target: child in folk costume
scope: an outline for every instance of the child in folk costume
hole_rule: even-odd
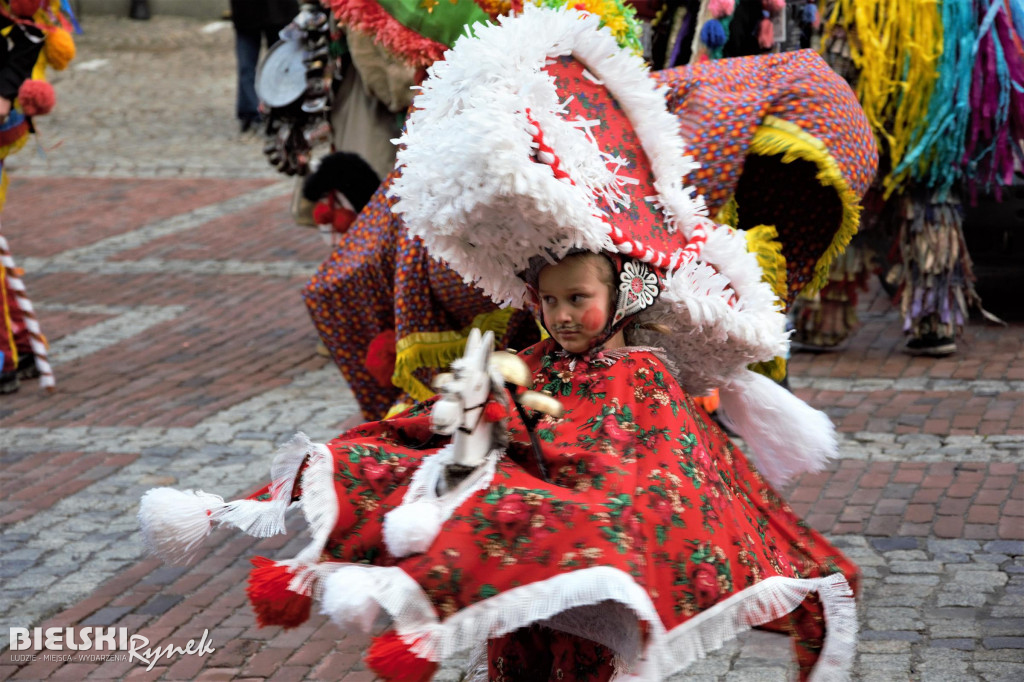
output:
[[[486,678],[493,680],[662,680],[750,626],[768,627],[794,636],[802,679],[844,679],[855,652],[856,617],[852,592],[858,569],[796,516],[770,485],[821,465],[836,447],[828,418],[744,367],[777,355],[786,347],[784,320],[742,233],[710,222],[683,177],[693,166],[663,99],[638,58],[624,52],[587,12],[526,7],[522,13],[466,36],[431,70],[401,142],[395,209],[429,249],[498,302],[532,302],[551,337],[515,356],[492,352],[490,335],[471,334],[465,356],[439,384],[441,398],[380,422],[363,425],[322,446],[298,436],[275,456],[272,483],[252,498],[226,503],[210,493],[156,489],[144,496],[140,518],[149,548],[167,559],[187,559],[216,520],[261,537],[283,531],[284,510],[295,501],[303,508],[313,540],[296,558],[277,562],[257,558],[248,591],[260,623],[294,627],[308,618],[314,596],[337,625],[371,631],[386,619],[393,627],[373,640],[367,662],[386,680],[427,680],[442,659],[472,646],[486,652]],[[758,458],[755,468],[690,397],[719,385],[723,406]]]

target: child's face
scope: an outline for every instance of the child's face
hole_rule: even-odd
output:
[[[602,264],[593,257],[570,258],[544,268],[540,273],[538,281],[538,295],[545,324],[555,341],[569,352],[582,353],[589,349],[592,341],[604,330],[611,310],[610,289],[606,277],[602,277]]]

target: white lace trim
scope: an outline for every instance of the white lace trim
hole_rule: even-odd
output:
[[[824,648],[810,679],[816,682],[847,680],[855,651],[857,625],[855,603],[846,579],[840,574],[818,579],[771,577],[732,596],[666,633],[648,594],[627,573],[607,566],[583,569],[506,591],[463,609],[442,622],[418,584],[398,567],[361,567],[373,575],[378,603],[391,615],[397,632],[419,656],[437,661],[501,635],[535,623],[594,639],[613,649],[624,668],[635,674],[643,670],[643,679],[661,679],[683,669],[750,628],[770,622],[798,608],[809,593],[817,592],[823,605],[827,627]],[[631,636],[602,638],[601,633],[612,631],[604,626],[596,633],[582,631],[579,625],[598,612],[608,602],[616,602],[649,625],[647,645],[642,651],[630,644]],[[571,612],[582,607],[596,607],[581,609],[582,618],[575,618]]]
[[[667,675],[683,669],[752,627],[765,624],[794,611],[810,593],[817,592],[823,606],[827,626],[824,648],[810,678],[812,682],[829,682],[849,679],[850,669],[856,649],[857,623],[855,600],[844,576],[838,573],[823,578],[802,579],[773,576],[733,595],[668,632],[662,647],[665,653],[662,673]]]
[[[291,503],[291,496],[301,465],[314,450],[314,446],[304,433],[299,432],[289,441],[278,448],[271,465],[270,501],[261,501],[244,499],[228,502],[222,507],[212,511],[211,519],[221,524],[230,524],[255,537],[267,537],[285,532],[284,516]]]

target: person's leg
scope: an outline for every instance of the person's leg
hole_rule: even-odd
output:
[[[259,102],[255,89],[255,77],[261,42],[261,34],[259,30],[250,31],[246,30],[242,31],[236,29],[236,51],[238,80],[236,106],[236,115],[241,124],[244,132],[255,122],[259,120]]]

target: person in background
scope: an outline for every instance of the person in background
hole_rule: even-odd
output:
[[[236,105],[236,115],[239,120],[241,133],[247,132],[260,123],[259,101],[255,89],[255,77],[262,44],[264,39],[268,48],[278,40],[278,33],[299,13],[297,0],[230,0],[231,18],[235,32],[238,81]]]

